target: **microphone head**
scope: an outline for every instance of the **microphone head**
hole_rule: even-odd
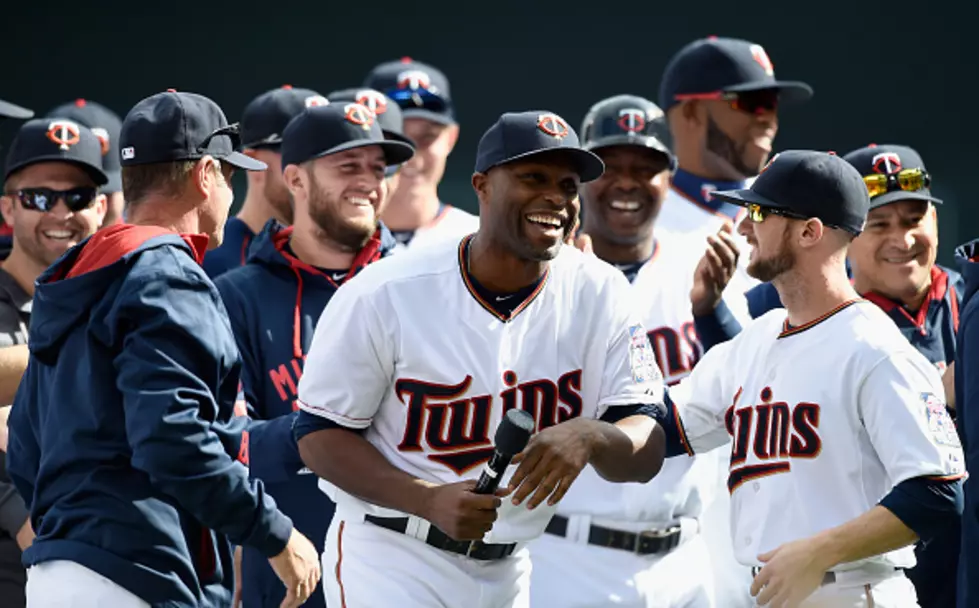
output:
[[[496,431],[495,438],[495,447],[500,453],[512,456],[522,451],[526,446],[535,428],[535,422],[533,416],[524,410],[520,409],[510,409],[504,416]]]

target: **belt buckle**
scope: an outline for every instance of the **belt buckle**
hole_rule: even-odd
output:
[[[648,539],[657,541],[661,541],[680,531],[680,526],[675,525],[670,527],[658,529],[640,531],[636,536],[633,552],[638,554],[641,548],[643,539]],[[657,548],[656,554],[662,549],[661,543]]]

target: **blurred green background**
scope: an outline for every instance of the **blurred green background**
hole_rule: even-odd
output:
[[[934,191],[947,202],[940,210],[941,236],[940,261],[950,263],[955,244],[979,236],[979,210],[974,200],[977,127],[971,116],[976,97],[977,50],[969,3],[891,1],[887,3],[790,3],[766,5],[713,0],[672,5],[649,2],[443,2],[259,2],[255,1],[148,3],[112,1],[79,3],[58,0],[4,6],[3,62],[0,96],[43,113],[60,102],[83,97],[104,103],[122,115],[139,99],[167,88],[199,92],[214,98],[234,121],[251,97],[284,83],[312,88],[325,95],[334,89],[358,85],[373,64],[407,55],[438,66],[449,76],[461,126],[460,140],[450,160],[440,196],[447,202],[473,211],[475,205],[469,182],[479,135],[505,110],[549,109],[578,125],[590,104],[612,94],[631,93],[656,99],[660,75],[669,57],[686,42],[710,34],[745,38],[766,46],[779,78],[808,81],[816,95],[807,105],[783,108],[776,149],[809,148],[846,152],[869,143],[903,143],[919,149],[935,179]],[[17,123],[8,121],[0,127],[0,142],[7,143]]]

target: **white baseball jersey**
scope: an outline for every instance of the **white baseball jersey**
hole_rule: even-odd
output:
[[[963,475],[963,456],[954,427],[947,414],[941,379],[933,366],[905,340],[891,320],[875,305],[859,298],[843,304],[822,317],[800,327],[788,327],[785,309],[772,310],[754,321],[734,339],[711,349],[690,376],[671,391],[685,436],[683,441],[695,453],[732,442],[728,486],[732,496],[732,536],[737,560],[745,565],[760,565],[757,556],[790,541],[805,538],[858,517],[876,505],[895,485],[914,477],[929,476],[954,478]],[[913,548],[908,547],[862,562],[841,565],[833,570],[853,569],[869,560],[900,567],[914,566]]]
[[[411,251],[373,263],[339,289],[319,319],[298,391],[300,409],[351,428],[366,429],[365,437],[397,468],[429,482],[448,483],[477,478],[493,451],[494,433],[505,411],[517,407],[533,413],[539,430],[578,416],[599,417],[610,407],[660,402],[664,388],[639,316],[633,312],[629,283],[617,269],[565,245],[537,289],[505,321],[477,295],[463,269],[465,239]],[[555,508],[542,505],[532,511],[505,501],[493,528],[483,540],[493,543],[524,541],[540,536]],[[401,518],[405,514],[368,504],[321,480],[321,486],[337,504],[338,517],[355,517],[362,513]],[[515,467],[510,468],[500,487],[506,484]]]
[[[585,514],[619,522],[638,522],[665,527],[681,517],[698,517],[717,491],[721,450],[692,458],[674,458],[666,460],[659,474],[650,482],[643,484],[612,484],[604,480],[590,467],[586,467],[557,508],[562,515]],[[695,270],[707,244],[698,246],[671,235],[662,234],[657,230],[656,248],[651,259],[642,266],[632,284],[632,295],[636,308],[640,311],[658,365],[667,385],[675,384],[688,375],[703,355],[694,327],[690,296]],[[729,305],[742,325],[750,321],[744,298],[734,293]]]
[[[746,271],[750,248],[745,238],[737,232],[737,227],[746,215],[742,211],[734,222],[727,216],[702,205],[698,202],[689,198],[673,186],[668,190],[656,222],[657,230],[674,234],[688,242],[704,244],[708,235],[714,235],[725,225],[729,225],[733,228],[732,235],[740,251],[738,270],[729,285],[741,294],[758,284],[758,280],[748,275]],[[729,306],[736,298],[725,298]]]
[[[406,245],[398,245],[396,249],[414,249],[428,246],[448,241],[458,242],[459,238],[476,232],[479,227],[479,218],[459,208],[443,204],[440,212],[432,222],[417,229]]]

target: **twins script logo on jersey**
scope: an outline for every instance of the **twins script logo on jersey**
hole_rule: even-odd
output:
[[[48,139],[57,144],[61,150],[68,151],[70,147],[76,144],[80,141],[80,131],[78,125],[69,121],[52,121],[49,125],[46,135]]]
[[[881,174],[888,175],[899,172],[902,168],[902,164],[899,155],[893,152],[884,152],[875,155],[872,159],[872,168],[874,172]]]
[[[673,385],[677,383],[690,373],[696,364],[703,357],[703,348],[695,329],[693,322],[683,322],[677,331],[669,326],[658,327],[647,332],[648,340],[656,358],[657,368],[661,371],[667,385]]]
[[[766,386],[760,392],[761,403],[737,407],[743,391],[739,389],[725,415],[726,428],[732,439],[728,489],[732,493],[742,484],[750,480],[791,471],[791,459],[814,458],[821,452],[822,444],[818,431],[821,409],[817,403],[801,402],[791,405],[784,401],[773,401],[773,390]]]
[[[396,381],[394,388],[399,400],[408,408],[404,436],[397,449],[404,452],[419,452],[429,449],[428,459],[445,465],[460,475],[487,461],[494,451],[490,422],[494,417],[495,401],[493,394],[468,395],[473,378],[469,374],[456,385],[434,383],[417,379],[403,378]],[[534,416],[537,431],[581,415],[582,409],[581,386],[582,370],[578,369],[562,374],[556,383],[545,378],[518,383],[517,373],[507,370],[502,376],[503,384],[508,387],[499,394],[503,413],[516,408],[523,409]]]

